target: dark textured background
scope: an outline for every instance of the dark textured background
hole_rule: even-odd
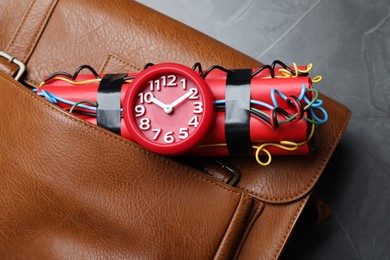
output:
[[[353,113],[350,123],[316,190],[333,208],[334,214],[332,219],[319,225],[299,224],[284,254],[284,259],[390,259],[390,108],[390,1],[372,0],[326,0],[322,1],[296,0],[287,1],[281,0],[265,1],[245,0],[237,1],[215,0],[179,0],[163,1],[139,0],[143,3],[209,35],[265,63],[271,63],[275,58],[289,63],[306,64],[311,62],[315,65],[312,75],[321,74],[324,80],[315,86],[323,93],[348,106]]]

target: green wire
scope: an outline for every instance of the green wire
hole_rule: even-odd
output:
[[[86,103],[92,105],[96,107],[97,105],[97,103],[95,102],[93,102],[89,100],[81,100],[79,101],[78,101],[74,103],[69,111],[69,113],[73,113],[74,109],[80,104],[82,103]]]

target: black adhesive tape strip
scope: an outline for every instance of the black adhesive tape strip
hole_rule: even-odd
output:
[[[99,85],[97,96],[97,124],[100,126],[120,135],[121,113],[121,106],[120,101],[121,89],[124,82],[124,78],[128,74],[106,74],[102,79]]]
[[[251,93],[250,95],[252,73],[252,69],[241,69],[239,70],[233,70],[227,74],[226,84],[225,107],[225,137],[229,155],[253,155],[252,145],[250,138],[250,105]]]

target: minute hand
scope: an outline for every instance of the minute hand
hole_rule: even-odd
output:
[[[190,96],[194,94],[194,90],[190,89],[189,91],[179,98],[170,104],[170,107],[173,108],[182,102],[186,99],[190,97]]]

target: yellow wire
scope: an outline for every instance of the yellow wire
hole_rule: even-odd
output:
[[[271,153],[267,150],[263,148],[262,149],[260,145],[259,149],[256,150],[255,157],[257,162],[262,166],[267,166],[271,163],[272,159]],[[259,157],[259,153],[261,149],[264,153],[266,153],[268,160],[266,162],[262,162]],[[255,146],[252,147],[255,148]]]
[[[64,81],[73,85],[80,85],[99,82],[102,80],[99,78],[92,79],[81,81],[75,81],[68,78],[62,77],[60,75],[49,80],[50,81],[55,80],[59,80]],[[39,88],[40,88],[48,82],[42,81],[38,87]],[[131,83],[133,81],[131,80],[126,80],[125,82],[127,83]]]
[[[215,144],[209,144],[199,145],[198,148],[202,148],[213,147],[223,147],[227,146],[226,143],[217,143]]]
[[[322,80],[322,76],[320,75],[318,75],[312,79],[313,84],[314,83],[317,83],[321,81]]]
[[[312,70],[313,64],[311,63],[310,62],[307,66],[306,70],[300,70],[300,72],[304,73],[308,73]]]
[[[306,68],[306,69],[299,69],[296,63],[293,63],[293,65],[295,73],[294,75],[289,71],[283,68],[281,68],[277,71],[282,75],[278,75],[274,77],[277,78],[294,78],[298,77],[299,73],[308,73],[312,70],[313,66],[312,62],[308,64]],[[313,83],[317,83],[321,81],[322,80],[322,76],[320,75],[318,75],[311,79]],[[264,77],[267,78],[272,78],[270,77]]]
[[[81,81],[75,81],[68,78],[62,77],[55,77],[51,79],[50,80],[50,81],[55,80],[59,80],[64,81],[73,85],[79,85],[91,83],[99,82],[102,80],[100,79],[93,79]],[[39,86],[39,88],[43,86],[43,85],[47,83],[48,82],[43,81]]]
[[[282,75],[278,75],[274,77],[277,78],[295,78],[299,76],[299,73],[305,73],[309,72],[312,68],[313,65],[311,63],[307,66],[306,70],[300,70],[296,63],[293,63],[293,65],[295,73],[294,75],[289,71],[283,68],[281,68],[277,71]]]
[[[291,77],[295,78],[299,76],[298,75],[300,71],[296,63],[293,63],[295,73],[296,74]]]
[[[276,75],[275,78],[290,78],[292,76],[291,72],[288,71],[284,69],[280,69],[278,72],[282,75]]]
[[[284,150],[288,151],[292,151],[296,150],[301,146],[308,143],[310,141],[314,134],[315,130],[315,126],[313,123],[312,126],[311,131],[308,137],[305,141],[297,143],[292,141],[282,141],[279,143],[265,143],[259,146],[253,146],[252,148],[256,149],[255,157],[257,162],[261,165],[263,166],[267,166],[271,163],[272,159],[271,153],[266,149],[265,148],[265,147],[270,146],[277,147]],[[265,153],[269,159],[265,162],[261,161],[260,159],[260,155],[259,155],[261,151]]]

